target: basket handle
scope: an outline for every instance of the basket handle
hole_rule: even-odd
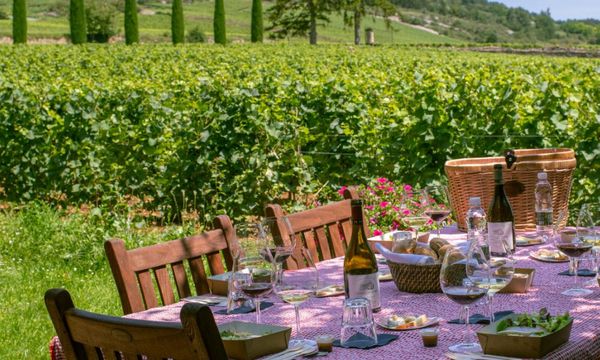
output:
[[[507,149],[509,150],[505,150],[504,154],[507,167],[507,169],[511,169],[512,165],[517,161],[517,158],[514,150],[512,149]]]

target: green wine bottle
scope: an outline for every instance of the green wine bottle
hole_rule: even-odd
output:
[[[367,237],[364,230],[363,219],[362,200],[356,199],[351,201],[352,219],[352,234],[351,239],[346,251],[344,262],[344,276],[345,292],[346,298],[351,297],[364,297],[370,300],[373,311],[376,312],[380,310],[380,292],[378,276],[378,266],[374,255],[367,241]]]
[[[497,163],[494,167],[495,188],[494,195],[488,214],[488,237],[490,252],[493,255],[497,254],[502,255],[513,252],[516,244],[514,225],[514,218],[512,208],[504,190],[503,172],[502,174],[503,166]]]

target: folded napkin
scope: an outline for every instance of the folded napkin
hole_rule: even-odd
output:
[[[489,317],[488,317],[481,314],[474,314],[469,317],[469,323],[472,324],[490,324]],[[495,312],[494,315],[495,319],[497,320],[501,318],[514,313],[513,311],[509,310],[507,311],[503,311]],[[462,319],[453,319],[448,321],[448,323],[453,324],[464,324],[464,320]]]
[[[375,245],[377,249],[386,259],[396,263],[407,264],[434,264],[435,262],[433,258],[429,256],[424,255],[404,254],[399,253],[395,253],[389,250],[379,243]]]
[[[578,272],[578,276],[591,277],[595,276],[596,274],[596,272],[588,269],[579,269]],[[573,276],[575,275],[573,274],[572,274],[567,270],[559,273],[558,274],[558,275]]]
[[[222,309],[214,312],[214,313],[223,315],[236,314],[244,314],[256,311],[254,306],[243,305],[243,306],[237,308],[233,310],[229,313],[227,313],[227,309]],[[261,311],[273,306],[272,302],[265,301],[261,301],[260,306]]]
[[[358,333],[354,335],[342,346],[339,339],[338,339],[333,342],[333,346],[340,347],[349,348],[368,349],[383,346],[395,340],[399,337],[398,335],[384,334],[377,334],[377,344],[371,345],[366,345],[372,339],[365,335]]]

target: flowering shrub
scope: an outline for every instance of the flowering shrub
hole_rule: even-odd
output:
[[[408,184],[399,185],[386,178],[375,178],[367,185],[361,185],[355,189],[364,203],[364,211],[369,223],[369,227],[374,237],[387,232],[397,230],[409,230],[410,226],[406,223],[405,218],[413,216],[419,216],[423,215],[422,203],[423,201],[423,196],[421,191],[414,190],[412,186]],[[342,196],[347,187],[343,185],[337,192]],[[429,220],[424,230],[430,230],[433,224],[431,220]]]

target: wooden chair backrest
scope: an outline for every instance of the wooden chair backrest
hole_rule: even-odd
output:
[[[185,304],[180,314],[181,324],[129,319],[92,313],[75,308],[69,293],[63,289],[49,289],[45,295],[45,303],[61,344],[64,354],[68,360],[101,359],[139,360],[144,356],[149,360],[170,358],[174,360],[196,359],[217,360],[227,359],[224,346],[210,308],[197,304]]]
[[[119,239],[105,241],[105,250],[121,300],[123,310],[125,314],[142,311],[150,308],[174,303],[185,297],[193,295],[191,291],[185,264],[186,262],[197,294],[209,293],[207,277],[211,275],[220,274],[232,269],[232,259],[230,251],[230,243],[235,240],[234,230],[230,220],[227,216],[221,215],[214,220],[215,230],[208,231],[198,235],[135,249],[127,250],[123,241]],[[205,261],[208,265],[210,275],[205,270]],[[159,290],[157,295],[155,289]],[[173,288],[174,283],[176,292]]]
[[[288,269],[299,269],[309,266],[301,251],[303,245],[310,253],[313,260],[317,262],[337,257],[344,255],[352,234],[351,211],[351,199],[357,199],[358,195],[355,190],[348,188],[344,194],[345,200],[296,213],[286,215],[279,204],[271,204],[266,207],[266,216],[277,218],[287,216],[291,229],[296,238],[296,248],[294,252],[283,265]],[[289,231],[283,222],[277,220],[277,227],[276,231],[284,241],[289,241]],[[369,231],[367,221],[363,221],[365,233],[369,236]]]

